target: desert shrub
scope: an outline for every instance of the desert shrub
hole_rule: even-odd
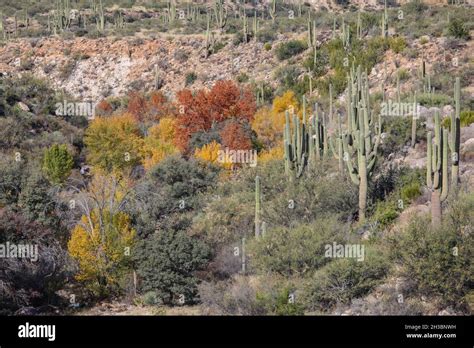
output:
[[[277,189],[281,190],[276,194],[268,193],[268,197],[264,192],[264,200],[265,198],[263,217],[264,221],[270,221],[275,225],[291,227],[298,223],[308,223],[322,215],[329,214],[335,214],[347,219],[354,213],[354,207],[357,207],[357,187],[340,176],[336,175],[327,175],[327,171],[335,171],[336,169],[328,164],[313,168],[309,168],[303,177],[294,185],[287,185],[280,187],[280,177],[274,177],[265,178],[262,174],[262,184],[270,186],[274,186],[273,192]],[[282,172],[281,180],[288,180]]]
[[[354,259],[343,258],[332,261],[322,268],[315,272],[314,277],[309,281],[305,290],[305,296],[306,308],[313,310],[327,311],[337,304],[348,304],[351,300],[365,295],[382,282],[389,269],[388,257],[379,250],[365,245],[365,257],[364,261],[358,261]]]
[[[10,314],[22,307],[39,307],[45,305],[58,305],[59,301],[55,292],[63,287],[66,279],[70,274],[69,270],[71,265],[68,260],[67,254],[61,247],[53,232],[39,223],[28,219],[20,213],[4,208],[0,208],[0,244],[8,243],[19,245],[27,244],[37,249],[37,261],[25,258],[0,258],[0,285],[0,311],[2,315]]]
[[[245,83],[249,81],[249,78],[247,74],[243,73],[242,73],[237,76],[237,81],[240,83]]]
[[[296,295],[292,292],[292,288],[289,286],[284,286],[280,288],[273,288],[271,292],[257,292],[256,295],[257,304],[265,309],[266,314],[273,315],[283,315],[287,316],[292,315],[304,315],[304,308],[302,304],[295,299],[294,295]]]
[[[400,53],[405,49],[407,45],[406,40],[402,37],[391,37],[388,42],[390,49],[395,53]]]
[[[202,269],[208,261],[209,255],[209,249],[204,243],[194,238],[188,236],[185,231],[162,230],[158,230],[150,237],[139,242],[134,250],[135,259],[137,263],[137,273],[141,279],[141,289],[146,292],[154,291],[163,303],[170,304],[175,304],[194,303],[197,299],[197,279],[194,274],[198,270]]]
[[[426,10],[427,8],[427,6],[420,0],[413,0],[411,1],[406,3],[402,6],[402,10],[408,15],[409,14],[414,14],[412,13],[418,14]]]
[[[399,69],[398,74],[399,79],[402,81],[407,80],[409,77],[409,71],[408,73],[407,69]]]
[[[465,308],[466,302],[465,297],[473,285],[472,269],[473,247],[472,239],[470,235],[474,217],[474,195],[463,193],[456,201],[452,201],[450,208],[445,214],[442,225],[433,228],[427,217],[425,218],[416,217],[404,231],[402,235],[398,235],[391,240],[392,254],[396,263],[403,266],[402,274],[414,281],[416,291],[421,294],[434,295],[440,298],[441,305],[451,305],[457,308]]]
[[[275,53],[277,57],[280,61],[288,59],[301,53],[305,50],[307,49],[307,44],[305,42],[297,40],[293,40],[283,43],[281,43],[276,49]]]
[[[273,42],[276,38],[276,34],[274,30],[270,29],[266,29],[258,31],[257,36],[257,40],[262,43],[269,43]],[[271,43],[270,46],[271,48]]]
[[[395,196],[391,195],[385,200],[380,201],[376,204],[374,213],[371,218],[371,220],[376,221],[378,226],[383,228],[389,225],[399,216],[399,212],[398,203]]]
[[[465,110],[460,113],[460,121],[461,127],[467,127],[474,123],[474,111],[470,110]]]
[[[401,190],[401,197],[404,202],[410,202],[412,201],[421,195],[421,186],[419,182],[412,182],[412,183],[405,185]]]
[[[474,123],[474,111],[470,110],[462,110],[460,114],[460,123],[461,127],[466,127],[470,126],[470,124]],[[451,121],[450,117],[447,117],[443,119],[442,123],[443,127],[448,128],[450,129],[451,125]]]
[[[449,35],[454,37],[456,38],[463,39],[467,40],[469,37],[469,30],[465,25],[464,21],[461,19],[455,18],[451,18],[449,23],[448,26],[448,31]]]
[[[389,117],[384,117],[383,124],[383,131],[386,135],[382,140],[380,148],[383,156],[387,156],[393,153],[399,152],[402,148],[410,142],[411,138],[411,122],[406,119],[408,118],[400,117]],[[422,120],[417,120],[417,130],[416,135],[418,139],[422,139],[426,137],[426,128],[422,124]]]
[[[72,156],[69,152],[66,145],[60,145],[56,144],[49,148],[45,150],[43,160],[43,171],[50,181],[54,183],[60,183],[64,181],[69,175],[73,166],[74,161]]]
[[[249,277],[237,276],[228,281],[223,281],[215,283],[209,282],[204,282],[199,285],[199,294],[203,307],[211,311],[211,314],[238,315],[262,315],[266,314],[265,307],[256,300],[257,292],[254,286],[250,283]]]
[[[178,155],[168,156],[149,171],[146,177],[134,188],[134,194],[136,201],[131,208],[138,234],[142,238],[152,234],[160,224],[167,222],[169,226],[173,225],[177,228],[184,228],[187,224],[188,217],[185,213],[191,213],[203,205],[199,195],[215,185],[217,178],[218,168],[191,159],[187,160]]]
[[[249,248],[249,252],[253,255],[252,262],[252,268],[264,273],[270,272],[279,274],[283,276],[303,276],[321,267],[331,259],[326,258],[324,253],[326,244],[339,243],[343,241],[344,237],[344,225],[337,221],[336,216],[331,216],[326,218],[318,218],[311,223],[306,225],[299,225],[292,228],[287,228],[277,227],[268,229],[264,238],[253,240]]]
[[[189,72],[191,73],[186,74],[185,81],[185,86],[187,86],[191,85],[196,81],[197,77],[197,75],[193,72]]]
[[[421,104],[419,105],[428,106],[434,106],[441,107],[452,103],[452,98],[448,95],[436,93],[432,94],[424,93],[420,93],[417,97],[417,101]]]
[[[143,303],[149,306],[154,306],[162,304],[162,302],[158,294],[154,291],[149,291],[142,295],[142,299]]]
[[[296,292],[298,286],[286,279],[272,276],[265,276],[259,277],[237,275],[226,281],[214,282],[204,282],[199,285],[199,293],[203,307],[210,311],[210,314],[239,315],[302,315],[304,310]]]
[[[272,49],[272,45],[271,44],[267,42],[267,43],[264,44],[264,48],[266,51],[270,51]]]
[[[302,71],[300,67],[293,65],[290,65],[279,68],[275,73],[275,77],[279,82],[281,86],[281,90],[284,91],[292,90],[297,93],[302,91],[298,91],[299,87],[298,85],[299,81],[299,76],[301,75]]]

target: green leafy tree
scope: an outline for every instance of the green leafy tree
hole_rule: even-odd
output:
[[[152,291],[156,293],[163,303],[174,304],[194,303],[197,298],[197,289],[198,279],[194,276],[195,271],[202,269],[206,264],[210,255],[210,251],[206,244],[199,240],[189,236],[183,231],[174,231],[170,229],[157,231],[154,235],[139,243],[135,252],[138,267],[137,272],[141,279],[142,289],[145,293]]]
[[[59,145],[54,143],[50,148],[45,150],[43,160],[42,168],[45,175],[52,183],[56,183],[58,184],[64,182],[70,174],[72,168],[74,163],[73,156],[69,152],[65,144]]]

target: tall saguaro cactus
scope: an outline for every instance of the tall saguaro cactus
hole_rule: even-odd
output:
[[[451,170],[452,178],[452,182],[453,186],[457,185],[459,181],[459,161],[460,139],[460,78],[456,77],[454,90],[455,108],[455,114],[451,114],[451,138],[449,144],[450,149],[452,154],[451,159],[452,163]]]
[[[257,238],[262,235],[262,230],[261,211],[261,203],[262,199],[261,194],[261,190],[260,177],[256,175],[255,182],[255,237],[258,237]]]
[[[441,222],[442,213],[441,208],[441,203],[447,198],[449,189],[448,178],[448,130],[441,128],[439,112],[436,112],[435,117],[435,127],[434,142],[432,138],[432,132],[428,132],[427,137],[427,176],[426,180],[428,188],[431,190],[431,213],[433,226],[438,226]]]
[[[377,151],[381,136],[381,118],[379,113],[377,120],[370,107],[369,102],[369,90],[368,81],[366,73],[362,74],[359,66],[356,73],[351,69],[351,75],[348,79],[347,106],[347,132],[342,137],[344,153],[344,161],[346,162],[350,178],[354,184],[358,185],[359,189],[359,221],[364,223],[367,201],[368,181],[374,169],[377,157]]]

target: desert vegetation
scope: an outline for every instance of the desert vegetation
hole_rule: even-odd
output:
[[[460,0],[435,5],[428,1],[378,1],[376,5],[350,1],[267,1],[259,3],[220,0],[199,2],[94,0],[20,1],[0,3],[0,287],[0,314],[113,314],[119,311],[138,314],[299,315],[349,314],[392,315],[472,314],[473,305],[474,146],[472,6]]]

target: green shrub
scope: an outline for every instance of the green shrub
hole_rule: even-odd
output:
[[[240,83],[245,83],[249,81],[249,78],[247,74],[243,73],[242,73],[237,76],[237,81]]]
[[[266,30],[260,30],[257,34],[257,40],[260,42],[265,43],[269,43],[275,40],[276,36],[276,32],[274,30],[270,29]]]
[[[421,104],[419,105],[428,106],[437,106],[439,107],[450,104],[452,103],[452,99],[449,95],[434,93],[435,94],[422,93],[417,96],[417,101]]]
[[[463,20],[456,18],[452,18],[449,23],[448,26],[448,31],[449,35],[454,37],[456,38],[463,39],[467,40],[469,37],[469,31],[467,27],[465,25]]]
[[[402,274],[414,282],[415,289],[419,294],[439,296],[441,306],[451,305],[462,309],[466,304],[465,298],[473,284],[472,262],[474,254],[474,243],[472,243],[472,227],[474,223],[474,195],[463,193],[452,202],[449,210],[444,213],[442,226],[433,227],[427,217],[425,218],[416,217],[400,236],[400,234],[390,240],[392,256],[396,263],[402,266]]]
[[[374,213],[371,219],[377,222],[379,227],[385,227],[391,224],[399,215],[398,203],[397,200],[393,198],[377,202]]]
[[[389,40],[389,45],[390,49],[396,53],[400,53],[405,49],[407,45],[406,40],[402,37],[391,37]]]
[[[403,69],[403,68],[398,71],[398,76],[401,81],[407,80],[409,77],[409,73],[407,69]]]
[[[360,261],[346,258],[334,260],[316,272],[311,280],[309,280],[305,290],[305,301],[307,309],[327,311],[337,304],[348,304],[352,299],[364,296],[376,286],[382,283],[383,279],[387,274],[389,269],[389,264],[387,255],[380,250],[365,245],[365,261]]]
[[[407,203],[405,202],[410,202],[417,198],[421,195],[421,186],[419,182],[413,182],[411,183],[406,185],[402,187],[401,193],[401,197],[405,205]]]
[[[43,163],[42,167],[43,171],[46,176],[51,182],[59,184],[63,182],[69,175],[73,166],[74,161],[72,156],[69,152],[65,144],[61,145],[55,144],[49,148],[45,150],[43,158]]]
[[[303,52],[303,51],[307,49],[307,45],[305,42],[297,40],[293,40],[286,42],[279,45],[276,50],[276,55],[277,57],[280,61],[288,59]]]
[[[320,218],[307,225],[300,225],[289,228],[269,228],[265,238],[257,239],[253,240],[249,247],[249,251],[254,255],[252,259],[252,265],[264,274],[268,272],[275,273],[285,276],[299,275],[302,276],[319,268],[329,261],[325,256],[325,245],[335,242],[339,243],[344,240],[344,225],[338,222],[336,218],[334,216],[327,218]]]
[[[275,293],[257,292],[256,295],[257,304],[265,309],[266,314],[275,315],[283,315],[287,316],[292,315],[304,315],[304,308],[302,304],[296,301],[296,299],[290,301],[290,296],[295,296],[292,292],[290,287],[286,287]]]
[[[196,81],[197,77],[196,73],[194,72],[188,72],[190,73],[186,74],[185,81],[185,85],[187,86],[191,85]]]
[[[134,252],[135,260],[137,263],[137,273],[141,279],[141,290],[147,292],[152,291],[156,292],[157,296],[163,303],[170,304],[174,304],[195,303],[197,299],[197,285],[198,281],[194,273],[203,268],[207,264],[210,254],[209,248],[205,244],[198,240],[188,236],[184,231],[161,230],[156,232],[153,236],[139,242]]]
[[[264,44],[264,48],[266,51],[270,51],[272,48],[272,44],[267,42],[267,43]]]
[[[473,123],[474,123],[474,111],[470,110],[465,110],[460,113],[460,121],[461,127],[467,127]]]

